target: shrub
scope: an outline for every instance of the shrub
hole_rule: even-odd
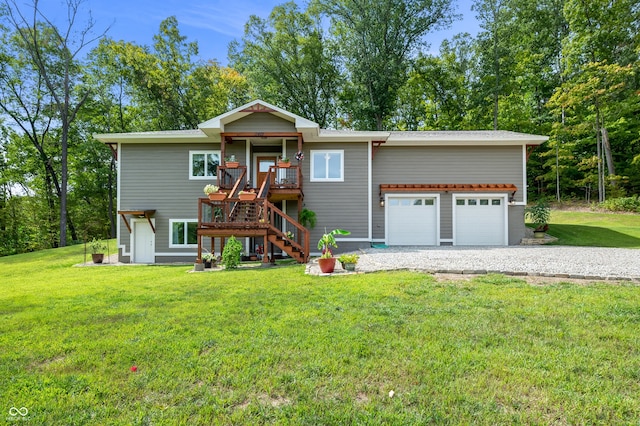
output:
[[[222,263],[226,269],[233,269],[237,268],[241,258],[241,254],[243,250],[242,244],[233,236],[231,236],[226,243],[222,255]]]
[[[619,212],[633,212],[640,213],[640,197],[637,195],[630,197],[612,198],[605,201],[601,203],[599,203],[599,207],[603,208],[610,211]]]

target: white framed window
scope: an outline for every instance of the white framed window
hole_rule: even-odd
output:
[[[220,163],[220,151],[215,151],[211,150],[209,151],[189,151],[189,179],[209,179],[217,177],[217,168]]]
[[[197,228],[198,224],[197,220],[191,219],[169,219],[170,236],[169,247],[178,248],[192,248],[197,247]]]
[[[310,181],[323,182],[344,182],[344,150],[311,150],[310,153],[311,158],[310,162],[311,172]]]

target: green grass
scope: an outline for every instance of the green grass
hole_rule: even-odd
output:
[[[8,415],[10,407],[27,407],[31,424],[409,424],[636,424],[640,416],[640,300],[637,287],[627,284],[561,284],[537,286],[499,275],[482,276],[471,281],[439,282],[429,275],[406,272],[329,277],[306,276],[302,266],[191,274],[185,266],[96,267],[75,268],[70,265],[82,262],[81,246],[0,258],[0,419],[15,420]]]
[[[634,248],[640,248],[640,215],[636,214],[604,213],[567,211],[553,209],[548,233],[558,238],[556,244],[565,245]]]

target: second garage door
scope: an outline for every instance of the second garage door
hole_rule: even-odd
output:
[[[434,197],[406,196],[400,197],[390,196],[387,201],[388,205],[387,210],[388,219],[387,226],[387,243],[390,245],[438,245],[438,217],[437,213],[438,203],[438,199]]]
[[[506,207],[504,197],[479,196],[477,197],[456,197],[454,201],[455,217],[454,240],[454,245],[507,245],[506,232]]]

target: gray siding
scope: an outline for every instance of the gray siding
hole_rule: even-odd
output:
[[[316,228],[311,231],[311,252],[317,251],[316,245],[325,228],[329,230],[340,228],[350,231],[351,235],[345,238],[368,238],[368,143],[326,144],[315,143],[303,145],[305,158],[302,163],[304,184],[304,207],[316,212],[317,220]],[[323,150],[344,150],[344,182],[310,182],[310,150]],[[292,150],[293,155],[296,150]]]
[[[508,228],[509,234],[508,239],[509,245],[519,245],[522,239],[525,235],[524,211],[525,207],[520,205],[515,205],[513,206],[509,206],[508,210],[509,230]]]
[[[415,147],[388,147],[382,146],[376,153],[373,163],[373,196],[374,200],[373,219],[373,239],[381,239],[385,237],[384,220],[384,208],[379,207],[378,196],[379,184],[451,184],[492,183],[515,184],[518,188],[516,199],[521,202],[523,196],[522,179],[522,146],[503,146]],[[442,193],[440,200],[440,216],[441,222],[440,239],[453,239],[451,194]],[[517,228],[513,230],[514,235],[518,234]],[[510,236],[512,223],[510,216]]]
[[[189,180],[189,150],[220,150],[220,144],[123,144],[121,148],[120,164],[120,210],[136,210],[155,209],[156,230],[155,239],[156,244],[155,253],[193,253],[195,249],[169,248],[169,219],[198,219],[197,199],[204,196],[203,187],[208,183],[216,183],[215,179],[209,180]],[[129,233],[121,218],[120,244],[125,244],[127,253],[131,250]],[[163,257],[157,257],[156,261],[165,261]]]
[[[223,127],[225,132],[295,132],[297,131],[293,122],[288,121],[269,113],[254,113],[247,116],[227,124]]]

